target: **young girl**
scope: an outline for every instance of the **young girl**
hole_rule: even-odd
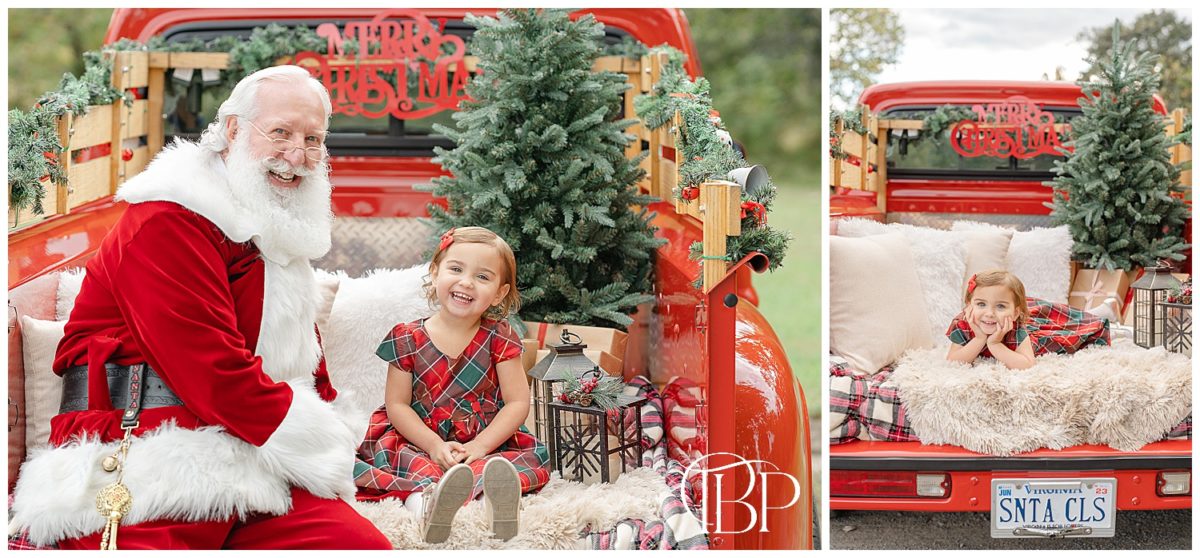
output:
[[[454,514],[469,499],[483,494],[494,537],[507,540],[517,533],[520,494],[540,489],[549,479],[547,449],[522,426],[529,411],[530,392],[521,362],[522,342],[503,319],[519,305],[514,254],[506,242],[494,233],[481,227],[464,227],[445,232],[430,262],[426,292],[436,312],[430,317],[394,326],[376,353],[389,363],[384,404],[372,416],[365,440],[359,447],[355,475],[361,498],[404,497],[406,506],[421,519],[425,542],[440,543],[448,538]]]
[[[947,334],[952,342],[947,355],[947,360],[970,363],[980,356],[994,358],[1012,369],[1025,369],[1033,366],[1035,355],[1050,353],[1070,354],[1090,344],[1109,345],[1108,321],[1068,306],[1026,297],[1023,283],[1014,275],[1002,269],[978,273],[968,281],[964,298],[965,308],[950,325]]]

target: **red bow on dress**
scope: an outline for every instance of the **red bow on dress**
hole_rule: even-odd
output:
[[[454,241],[453,235],[455,230],[456,229],[452,228],[447,231],[440,237],[440,241],[438,250],[442,251],[449,247]]]
[[[480,422],[482,415],[482,407],[477,397],[468,394],[463,396],[464,400],[469,403],[470,411],[462,418],[454,419],[454,412],[458,409],[447,406],[435,407],[426,421],[426,425],[432,430],[440,435],[439,427],[442,422],[448,420],[452,423],[449,435],[451,439],[463,443],[473,440],[480,430]]]

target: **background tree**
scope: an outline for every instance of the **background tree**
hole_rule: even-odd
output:
[[[820,413],[821,378],[828,372],[821,368],[821,244],[822,202],[826,190],[819,170],[824,147],[821,131],[821,66],[820,9],[690,9],[685,11],[703,72],[712,87],[712,101],[733,138],[745,145],[747,161],[765,165],[779,190],[768,221],[772,227],[790,232],[793,236],[783,266],[769,273],[754,275],[753,282],[761,301],[788,301],[780,304],[766,303],[759,306],[786,348],[792,371],[802,383],[811,413]]]
[[[704,76],[712,85],[714,106],[733,138],[743,144],[750,162],[765,165],[774,179],[795,182],[800,176],[820,172],[820,84],[821,56],[820,11],[815,9],[686,9],[685,14],[688,18]]]
[[[1079,102],[1083,115],[1072,120],[1071,143],[1075,148],[1065,162],[1055,162],[1056,178],[1049,184],[1055,188],[1052,215],[1056,222],[1068,225],[1074,240],[1074,258],[1093,268],[1130,269],[1135,265],[1150,266],[1162,259],[1181,260],[1187,245],[1181,235],[1189,210],[1182,199],[1178,168],[1171,164],[1168,149],[1175,142],[1164,134],[1162,117],[1153,110],[1152,97],[1160,82],[1153,68],[1156,55],[1146,52],[1138,54],[1133,43],[1120,41],[1118,25],[1112,31],[1112,49],[1102,58],[1091,60],[1096,70],[1095,81],[1080,81],[1084,96]]]
[[[1191,109],[1192,83],[1192,25],[1189,20],[1171,10],[1156,10],[1139,14],[1132,24],[1121,22],[1121,37],[1131,44],[1134,52],[1155,54],[1160,55],[1153,68],[1161,81],[1159,92],[1169,108],[1182,108]],[[1078,40],[1089,42],[1088,58],[1102,61],[1113,45],[1113,25],[1083,30],[1078,36]],[[1093,64],[1081,73],[1080,79],[1089,80],[1099,75],[1100,71],[1097,64]]]
[[[886,9],[832,9],[830,13],[831,34],[830,43],[830,86],[835,108],[852,108],[860,94],[888,64],[896,64],[906,36],[897,13]]]
[[[471,97],[453,117],[457,127],[434,126],[457,144],[453,150],[435,148],[435,159],[454,175],[435,179],[434,195],[446,197],[449,210],[429,207],[440,232],[464,224],[484,226],[504,237],[516,252],[522,302],[521,315],[525,320],[623,327],[632,321],[626,316],[637,304],[651,300],[651,255],[662,242],[654,238],[647,212],[630,209],[652,199],[637,193],[636,184],[645,173],[623,154],[632,137],[623,132],[634,121],[617,119],[627,85],[623,75],[612,72],[591,73],[605,29],[589,15],[571,22],[565,10],[505,10],[496,18],[467,18],[477,29],[470,41],[471,52],[478,57],[480,73],[469,82],[466,93]]]
[[[113,9],[74,9],[54,8],[50,9],[8,9],[8,42],[9,46],[8,87],[8,109],[29,109],[39,96],[47,91],[56,89],[65,72],[80,76],[84,69],[83,52],[100,48]]]

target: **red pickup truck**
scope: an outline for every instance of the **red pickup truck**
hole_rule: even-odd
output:
[[[757,308],[758,298],[750,282],[751,269],[766,269],[759,257],[731,264],[723,281],[707,292],[692,285],[700,264],[688,258],[688,246],[704,237],[701,223],[665,201],[652,205],[660,235],[669,240],[657,253],[655,294],[657,302],[630,327],[624,374],[647,374],[668,400],[664,420],[673,458],[694,467],[688,480],[711,496],[705,508],[711,547],[727,549],[810,549],[814,541],[808,415],[801,390],[790,369],[781,344]],[[333,250],[313,266],[346,270],[352,277],[377,267],[404,267],[420,262],[421,242],[396,243],[395,238],[416,238],[424,229],[417,219],[428,216],[427,204],[437,201],[427,192],[415,188],[446,172],[431,160],[434,146],[452,147],[449,140],[432,132],[432,122],[450,124],[451,110],[406,116],[335,115],[329,135],[335,216]],[[10,383],[9,491],[24,457],[24,379],[20,325],[13,313],[53,320],[57,272],[85,264],[125,207],[108,195],[9,234]],[[401,10],[280,8],[276,9],[115,9],[104,43],[126,38],[144,42],[158,36],[170,43],[227,36],[247,38],[253,29],[270,24],[343,27],[379,17],[424,18],[444,34],[465,38],[473,32],[462,9]],[[589,13],[606,26],[606,43],[615,44],[630,39],[651,46],[668,44],[688,54],[686,70],[698,77],[700,67],[683,12],[665,9],[588,9],[572,15]],[[162,106],[161,136],[144,140],[157,146],[173,137],[196,138],[227,93],[213,72],[176,73]],[[721,476],[701,473],[705,454],[737,454],[752,468],[734,475],[735,483],[714,484]],[[790,474],[796,487],[767,488],[760,470]],[[469,13],[492,16],[494,9],[479,9]],[[758,501],[770,508],[757,513]],[[398,243],[412,249],[396,251]],[[715,522],[724,513],[723,527]]]
[[[831,193],[831,229],[840,218],[861,217],[947,229],[953,220],[975,220],[1026,228],[1050,225],[1049,209],[1043,203],[1052,201],[1052,190],[1042,183],[1053,178],[1052,163],[1062,156],[1051,154],[966,157],[952,149],[951,142],[917,141],[923,118],[944,105],[971,106],[1008,103],[1031,104],[1061,124],[1082,113],[1076,103],[1082,92],[1076,84],[1046,82],[948,81],[887,84],[868,87],[858,100],[881,122],[878,140],[879,160],[853,163],[868,164],[867,174],[879,174],[876,191],[835,187]],[[993,479],[1116,479],[1116,510],[1190,509],[1191,439],[1154,442],[1137,451],[1119,451],[1106,446],[1084,445],[1057,450],[1042,449],[1009,457],[988,456],[953,446],[929,445],[914,441],[878,441],[859,439],[829,447],[829,501],[831,510],[879,510],[1004,513],[993,507]],[[1166,115],[1166,107],[1156,98],[1155,111]]]

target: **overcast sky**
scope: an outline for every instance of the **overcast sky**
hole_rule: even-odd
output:
[[[897,9],[906,36],[898,63],[885,69],[877,79],[876,83],[941,79],[990,79],[1039,80],[1044,73],[1053,77],[1056,66],[1064,66],[1066,79],[1074,81],[1085,66],[1086,45],[1074,39],[1082,29],[1109,25],[1116,18],[1130,24],[1143,9]],[[1191,10],[1175,9],[1185,19],[1192,20]]]

